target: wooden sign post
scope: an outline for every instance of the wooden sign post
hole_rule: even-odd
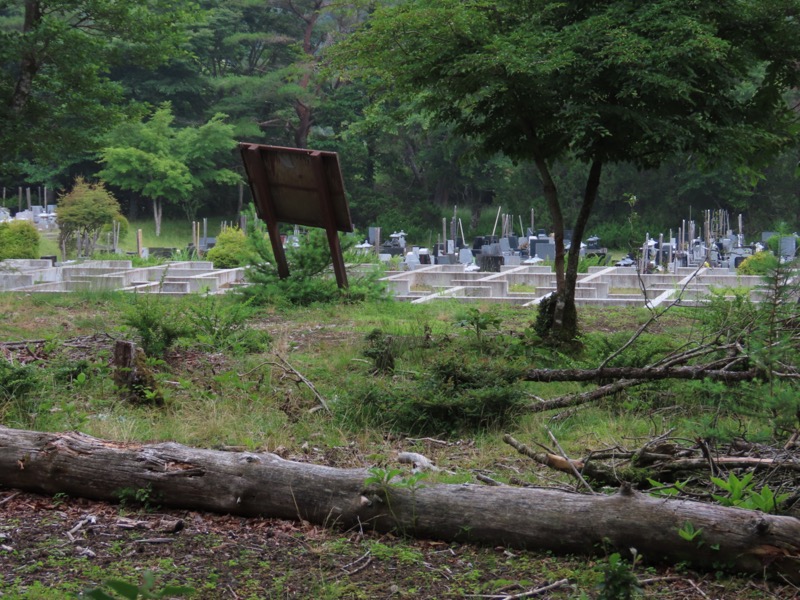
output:
[[[337,232],[352,232],[353,228],[336,153],[303,149],[241,143],[239,147],[253,196],[257,214],[266,223],[280,279],[288,278],[289,271],[285,253],[278,229],[278,222],[325,229],[330,248],[335,275],[340,288],[348,287],[343,255]]]

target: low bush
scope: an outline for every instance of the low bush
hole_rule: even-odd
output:
[[[251,284],[242,290],[243,295],[257,305],[306,306],[325,303],[354,303],[383,298],[386,294],[386,288],[378,279],[384,274],[380,267],[376,265],[359,274],[349,277],[348,288],[340,289],[332,273],[332,263],[326,233],[321,230],[311,230],[301,241],[299,246],[286,248],[286,257],[289,269],[289,277],[281,280],[271,250],[262,230],[255,228],[247,233],[249,246],[257,258],[246,273]],[[341,238],[342,251],[347,252],[355,243],[355,237]]]
[[[454,353],[434,360],[427,374],[417,379],[404,379],[388,376],[379,376],[358,382],[333,406],[340,416],[367,425],[377,426],[412,435],[456,434],[483,429],[505,426],[522,413],[527,405],[527,398],[519,382],[521,370],[511,363],[500,363],[491,359],[468,361],[461,355]]]
[[[762,276],[767,274],[778,266],[779,263],[777,257],[770,252],[764,251],[753,254],[746,258],[737,268],[737,273],[741,275],[758,275]]]
[[[269,345],[271,338],[267,332],[252,329],[247,326],[247,321],[255,314],[255,309],[250,306],[250,302],[241,302],[239,298],[207,294],[201,298],[193,297],[188,300],[189,304],[186,311],[193,338],[199,342],[216,350],[229,350],[247,352],[257,352],[265,350]]]
[[[123,320],[124,324],[134,329],[138,336],[142,348],[148,356],[161,357],[182,337],[189,335],[191,330],[190,325],[186,318],[183,305],[155,294],[136,294],[132,304],[123,311]]]
[[[0,260],[11,259],[35,259],[39,257],[39,250],[40,236],[35,226],[30,221],[12,221],[8,222],[0,223]]]
[[[220,269],[228,269],[243,266],[250,262],[251,253],[248,247],[246,236],[243,230],[236,227],[229,227],[222,231],[217,237],[215,246],[208,251],[206,255],[207,259],[213,262],[215,268]]]
[[[27,365],[15,365],[3,359],[0,359],[0,400],[22,396],[34,390],[39,384],[39,377],[35,368]]]
[[[677,347],[670,336],[652,335],[640,336],[629,346],[608,363],[608,367],[619,367],[642,368],[654,363],[668,354]],[[595,365],[601,363],[607,357],[621,349],[629,340],[631,336],[627,333],[597,333],[586,334],[582,339],[584,351],[581,359],[589,365]]]

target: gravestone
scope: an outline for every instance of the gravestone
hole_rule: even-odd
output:
[[[409,270],[414,270],[420,266],[420,259],[418,255],[413,252],[406,253],[405,262],[406,265]]]
[[[536,243],[535,249],[535,255],[544,260],[555,260],[555,244],[550,242],[544,243],[543,244],[541,240]],[[533,249],[530,250],[533,252]]]
[[[368,227],[368,239],[370,243],[374,245],[378,243],[380,239],[381,229],[380,227]]]
[[[482,255],[486,255],[497,256],[501,255],[500,248],[500,243],[489,243],[491,244],[486,244],[482,246],[481,253]]]
[[[473,262],[474,258],[473,254],[471,250],[467,248],[462,248],[459,252],[459,257],[458,262],[462,264],[470,264]]]
[[[785,236],[780,238],[779,251],[780,257],[785,258],[792,258],[796,255],[797,249],[797,245],[796,238],[792,236]]]

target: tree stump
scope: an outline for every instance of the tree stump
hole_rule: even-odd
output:
[[[163,404],[163,396],[158,388],[154,373],[147,364],[146,356],[143,350],[134,343],[126,340],[116,340],[112,364],[114,368],[113,379],[123,396],[130,401],[140,403],[150,403],[158,405]]]

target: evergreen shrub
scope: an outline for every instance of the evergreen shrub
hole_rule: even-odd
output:
[[[0,223],[0,260],[11,259],[35,259],[39,257],[39,250],[40,236],[35,226],[30,221],[12,221],[8,222]]]
[[[213,262],[215,268],[220,269],[228,269],[243,266],[250,262],[250,252],[248,248],[245,232],[237,227],[228,227],[218,235],[215,246],[208,251],[206,255],[207,259]]]
[[[377,426],[412,435],[456,434],[490,428],[506,426],[522,413],[527,405],[527,397],[519,384],[521,369],[512,363],[483,358],[469,361],[463,354],[453,353],[434,359],[426,376],[413,379],[403,379],[389,375],[356,381],[333,407],[341,416],[365,425]]]
[[[770,271],[775,269],[778,265],[778,258],[770,252],[762,251],[754,254],[748,257],[741,263],[737,269],[737,273],[741,275],[767,275]]]

